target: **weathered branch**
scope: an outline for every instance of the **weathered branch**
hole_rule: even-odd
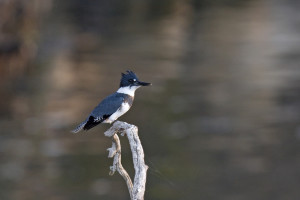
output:
[[[130,196],[132,200],[143,200],[144,196],[146,180],[146,175],[148,167],[144,161],[144,152],[140,140],[138,136],[138,129],[136,126],[126,123],[127,122],[116,121],[111,128],[107,130],[104,134],[108,137],[112,137],[112,147],[108,149],[109,153],[108,157],[114,157],[113,165],[110,168],[110,175],[113,175],[116,169],[124,179],[126,181]],[[119,138],[117,134],[119,132],[122,136],[126,133],[131,149],[133,158],[133,162],[135,171],[134,184],[132,184],[130,177],[126,171],[123,167],[121,163],[121,147]]]

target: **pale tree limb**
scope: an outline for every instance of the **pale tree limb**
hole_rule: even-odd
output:
[[[107,130],[104,134],[108,137],[112,137],[112,147],[108,149],[109,153],[108,157],[114,158],[113,164],[110,168],[110,175],[113,175],[116,169],[124,179],[126,181],[127,185],[130,195],[131,200],[143,200],[145,191],[146,179],[146,175],[148,167],[144,161],[144,153],[138,134],[138,129],[136,126],[126,123],[127,122],[116,121],[111,128]],[[121,147],[119,138],[117,134],[119,132],[122,136],[126,133],[131,149],[133,158],[133,162],[135,171],[134,184],[132,184],[130,177],[126,171],[123,167],[121,163]]]

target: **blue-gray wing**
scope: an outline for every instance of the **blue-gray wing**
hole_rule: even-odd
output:
[[[107,97],[101,102],[100,102],[98,106],[94,108],[94,109],[88,118],[86,123],[83,128],[85,130],[92,128],[107,119],[120,108],[122,103],[124,100],[123,94],[115,93]]]
[[[87,119],[83,122],[75,129],[72,132],[76,133],[83,129],[86,130],[92,128],[102,122],[108,118],[119,109],[125,98],[123,94],[117,93],[115,93],[107,97],[96,106]]]
[[[96,118],[101,118],[107,116],[106,118],[107,118],[119,109],[124,100],[123,94],[115,93],[107,97],[101,102],[100,102],[98,106],[94,108],[94,109],[90,115]]]

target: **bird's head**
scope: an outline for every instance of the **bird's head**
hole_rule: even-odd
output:
[[[152,84],[150,83],[148,83],[140,81],[139,80],[136,74],[133,72],[129,70],[127,70],[127,73],[122,73],[122,77],[120,83],[120,87],[135,87],[137,88],[141,86],[148,86]]]

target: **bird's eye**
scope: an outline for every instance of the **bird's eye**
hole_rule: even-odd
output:
[[[136,82],[136,79],[130,79],[128,80],[131,84],[132,83]]]

